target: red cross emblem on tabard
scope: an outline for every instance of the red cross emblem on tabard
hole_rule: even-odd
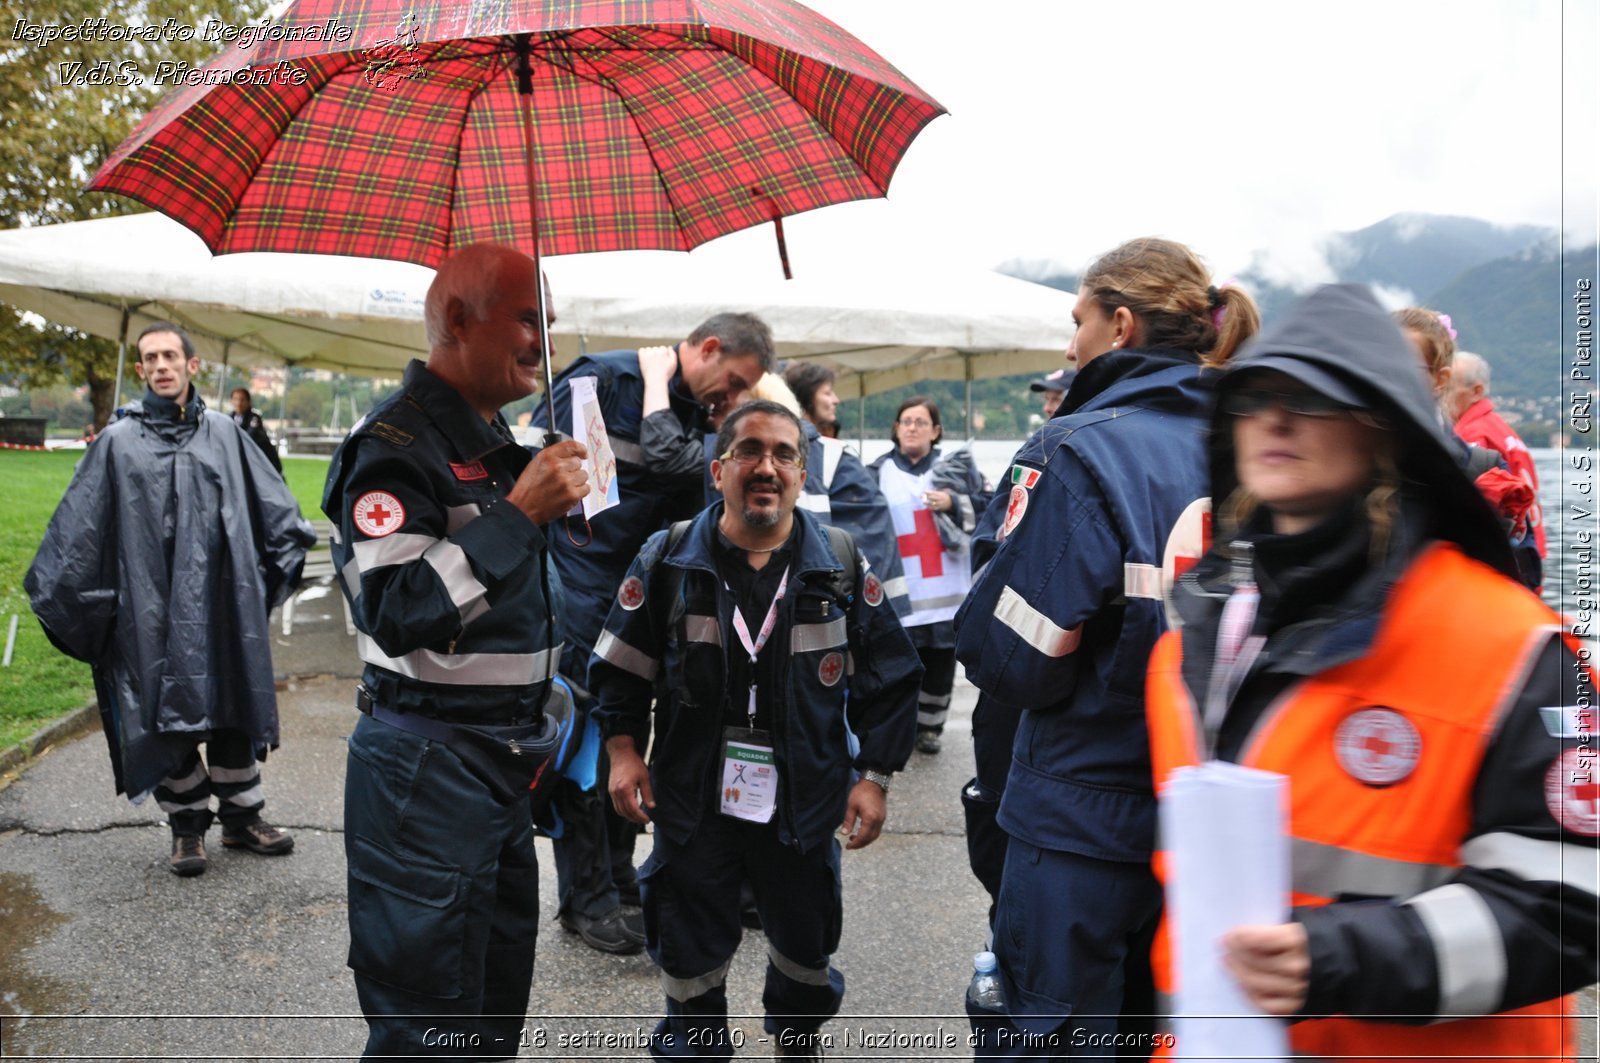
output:
[[[920,562],[921,578],[933,578],[943,574],[943,546],[936,529],[932,511],[925,509],[913,510],[914,529],[913,533],[897,536],[898,547],[903,559],[908,560],[915,558]]]

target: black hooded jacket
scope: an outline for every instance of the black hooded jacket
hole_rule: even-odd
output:
[[[1208,753],[1225,761],[1238,759],[1263,711],[1301,680],[1367,655],[1394,584],[1432,540],[1452,540],[1468,555],[1514,579],[1515,569],[1497,519],[1454,458],[1412,350],[1366,288],[1329,286],[1314,293],[1238,352],[1221,379],[1210,439],[1213,497],[1219,517],[1214,546],[1174,589],[1174,606],[1182,620],[1183,681],[1199,706],[1209,689],[1220,613],[1247,571],[1262,594],[1252,633],[1266,638],[1260,654],[1226,704],[1220,727],[1205,737]],[[1553,848],[1539,875],[1522,868],[1463,866],[1450,881],[1474,889],[1493,915],[1506,961],[1497,1011],[1550,999],[1596,980],[1595,836],[1565,828],[1553,818],[1545,798],[1545,780],[1553,762],[1581,736],[1556,734],[1541,708],[1594,703],[1594,690],[1567,644],[1553,635],[1542,649],[1488,747],[1473,794],[1468,840],[1510,836]],[[1227,392],[1267,369],[1283,372],[1319,392],[1377,414],[1394,437],[1401,487],[1393,524],[1375,534],[1363,498],[1354,499],[1316,526],[1295,535],[1273,535],[1265,512],[1230,530],[1228,500],[1237,487],[1232,416],[1224,412]],[[1445,984],[1460,973],[1442,971],[1435,943],[1415,909],[1395,899],[1351,898],[1293,913],[1308,932],[1312,968],[1304,1015],[1347,1014],[1425,1022],[1440,1016]],[[1451,646],[1423,644],[1416,649],[1447,668]]]

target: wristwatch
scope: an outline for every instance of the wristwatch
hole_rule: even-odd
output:
[[[868,769],[861,772],[862,779],[877,784],[886,794],[890,788],[892,775],[874,770]]]

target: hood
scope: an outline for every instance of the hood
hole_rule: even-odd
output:
[[[1447,436],[1416,353],[1366,286],[1345,284],[1321,287],[1295,305],[1248,342],[1229,361],[1216,386],[1222,396],[1250,370],[1270,369],[1282,372],[1335,399],[1363,406],[1382,416],[1399,439],[1396,449],[1405,492],[1427,510],[1426,535],[1455,542],[1469,555],[1515,578],[1515,567],[1503,527],[1460,463],[1458,446]],[[1230,416],[1222,412],[1220,401],[1212,413],[1210,448],[1213,499],[1226,499],[1237,485]]]

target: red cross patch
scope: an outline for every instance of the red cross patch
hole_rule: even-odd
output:
[[[837,651],[826,653],[819,663],[818,670],[818,676],[823,685],[831,687],[837,684],[844,673],[845,665],[843,655]]]
[[[1593,748],[1569,748],[1551,763],[1545,778],[1545,797],[1551,815],[1567,831],[1592,837],[1600,834],[1600,782],[1596,778],[1596,760]]]
[[[364,494],[355,502],[352,511],[352,519],[358,531],[370,538],[381,538],[397,531],[404,525],[405,513],[403,506],[395,496],[385,491],[372,491]]]
[[[618,592],[618,601],[624,610],[633,611],[639,608],[645,600],[645,589],[641,579],[636,576],[630,576],[621,583]]]
[[[875,575],[868,573],[863,585],[863,598],[870,607],[877,607],[883,602],[884,596],[883,586]]]
[[[999,530],[997,538],[1002,541],[1009,536],[1020,523],[1028,507],[1029,491],[1020,484],[1012,488],[1009,498],[1004,520]]]
[[[1373,707],[1354,711],[1340,723],[1335,734],[1335,752],[1340,765],[1355,779],[1370,786],[1385,787],[1403,780],[1412,773],[1420,758],[1421,737],[1415,725],[1394,709]]]

